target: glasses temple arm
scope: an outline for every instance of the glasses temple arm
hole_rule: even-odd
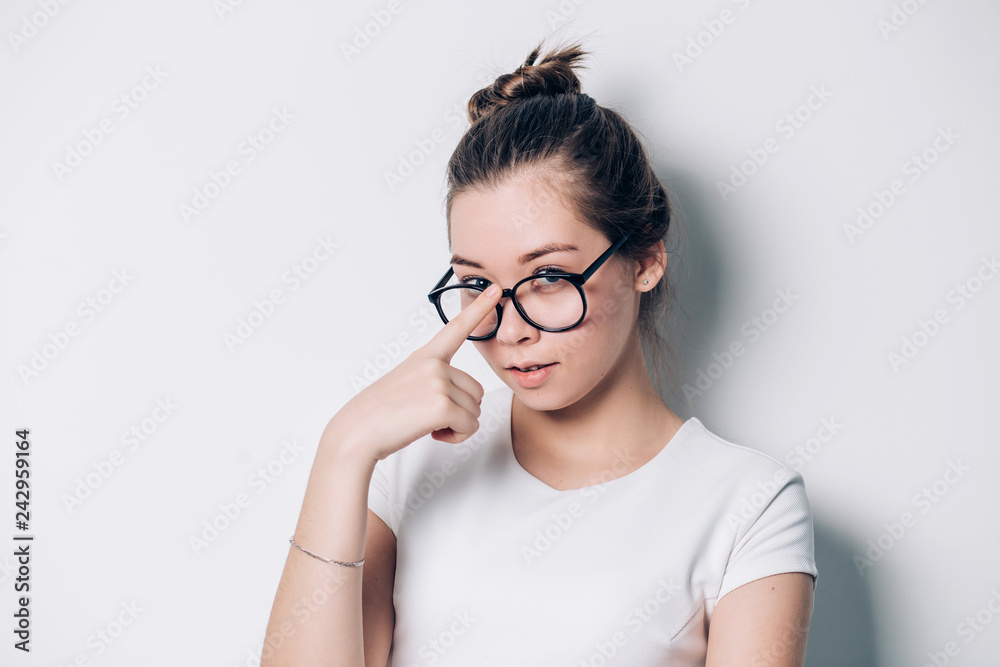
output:
[[[621,247],[630,235],[630,233],[624,235],[622,238],[606,250],[582,275],[584,280],[588,279],[603,263]]]

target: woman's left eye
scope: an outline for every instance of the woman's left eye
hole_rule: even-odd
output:
[[[535,276],[544,277],[548,273],[561,273],[564,271],[556,267],[547,266],[545,267],[540,267],[532,274]]]

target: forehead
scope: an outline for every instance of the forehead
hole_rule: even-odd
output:
[[[451,249],[454,254],[474,260],[483,265],[505,266],[516,262],[516,258],[541,246],[552,243],[574,244],[582,250],[600,242],[600,234],[580,220],[574,212],[565,206],[553,184],[536,176],[509,180],[495,190],[473,190],[457,195],[453,201],[450,216]]]

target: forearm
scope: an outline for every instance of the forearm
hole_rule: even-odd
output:
[[[267,627],[261,663],[261,667],[275,667],[317,665],[345,667],[364,667],[362,615],[362,567],[349,567],[326,563],[290,545]],[[294,535],[296,543],[312,552],[330,559],[349,562],[361,560],[364,555],[367,523],[367,496],[375,461],[349,455],[347,447],[336,441],[336,433],[326,432],[321,440],[312,468]]]

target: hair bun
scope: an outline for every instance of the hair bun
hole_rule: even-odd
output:
[[[474,124],[497,109],[536,96],[581,93],[581,83],[574,71],[574,65],[587,54],[579,43],[550,51],[537,64],[535,61],[541,51],[542,46],[540,42],[530,53],[523,64],[513,72],[499,76],[492,85],[477,91],[471,98],[468,104],[469,121]]]

